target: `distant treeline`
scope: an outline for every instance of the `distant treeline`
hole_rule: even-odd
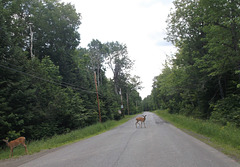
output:
[[[78,29],[81,23],[81,15],[77,13],[75,7],[70,4],[61,3],[57,0],[2,0],[0,3],[0,106],[0,137],[13,139],[21,135],[25,136],[29,140],[52,136],[58,134],[69,132],[71,130],[84,127],[95,123],[99,121],[99,115],[94,76],[96,72],[96,80],[99,97],[101,116],[102,122],[113,119],[118,120],[125,114],[132,114],[140,112],[140,107],[136,106],[136,101],[139,105],[142,102],[138,92],[140,85],[139,77],[135,76],[131,77],[129,73],[134,61],[129,59],[126,45],[118,42],[108,42],[104,44],[94,38],[87,48],[79,48],[80,40],[80,36]],[[108,79],[105,73],[107,67],[112,71],[113,79]],[[124,107],[122,115],[118,112],[121,108],[122,102]],[[120,89],[123,100],[121,102]]]
[[[169,60],[165,62],[165,67],[161,74],[155,77],[151,95],[144,99],[144,106],[145,110],[152,110],[158,108],[163,108],[168,109],[170,113],[178,113],[204,119],[210,119],[223,125],[232,124],[240,127],[240,35],[240,3],[236,0],[174,0],[175,7],[170,13],[167,21],[168,25],[167,30],[167,40],[172,42],[178,49],[176,54],[169,56]]]

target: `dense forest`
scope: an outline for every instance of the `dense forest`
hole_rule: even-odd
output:
[[[202,119],[209,119],[220,124],[225,125],[231,124],[240,127],[240,49],[240,1],[236,0],[174,0],[174,7],[171,11],[168,18],[167,35],[166,40],[170,41],[178,49],[174,55],[170,55],[164,66],[163,72],[154,78],[153,87],[151,95],[144,99],[143,103],[145,110],[153,110],[159,108],[167,109],[171,113],[181,114]]]
[[[129,59],[126,45],[117,41],[104,43],[94,38],[89,44],[87,48],[80,47],[80,36],[78,29],[81,24],[81,16],[72,4],[66,4],[56,0],[0,0],[0,88],[0,134],[1,138],[6,138],[13,139],[21,135],[25,136],[28,140],[38,139],[68,132],[74,129],[81,128],[95,123],[99,121],[116,120],[120,119],[125,114],[134,114],[141,111],[141,107],[135,104],[141,104],[142,100],[138,92],[141,83],[139,77],[130,75],[130,71],[133,65],[133,61]],[[113,79],[106,78],[106,73],[107,67],[112,73]],[[96,86],[98,91],[100,112],[102,114],[99,116],[98,104],[96,92]],[[118,112],[121,108],[122,103],[124,107],[121,114]]]

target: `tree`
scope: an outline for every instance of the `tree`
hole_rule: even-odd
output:
[[[95,40],[89,45],[90,49],[82,48],[77,48],[80,38],[77,28],[80,24],[80,14],[76,13],[75,7],[70,4],[61,3],[57,0],[31,0],[8,1],[4,0],[0,2],[0,74],[0,135],[4,138],[8,137],[11,139],[24,135],[29,139],[39,139],[57,134],[62,134],[74,129],[81,128],[96,123],[98,119],[94,82],[92,72],[97,69],[99,78],[99,86],[100,104],[102,108],[103,121],[122,118],[118,112],[119,106],[119,97],[115,92],[115,83],[122,86],[122,90],[127,91],[128,86],[132,88],[139,83],[128,82],[129,77],[126,69],[130,66],[131,60],[124,53],[126,50],[126,46],[122,46],[118,42],[114,43],[118,48],[118,55],[113,58],[115,64],[117,64],[117,78],[116,82],[106,77],[104,66],[105,61],[104,55],[108,50],[107,45],[103,44],[99,41]],[[130,104],[130,110],[134,101],[141,101],[140,96],[136,90],[131,90]]]
[[[238,74],[235,72],[239,70],[240,59],[239,54],[239,44],[240,34],[239,27],[240,25],[238,21],[240,12],[239,7],[239,3],[233,0],[229,1],[225,0],[221,1],[222,2],[211,0],[213,1],[208,1],[202,0],[202,6],[206,12],[205,20],[209,24],[204,27],[204,31],[207,36],[203,39],[206,43],[205,47],[209,52],[202,57],[198,59],[199,63],[199,67],[206,71],[209,76],[216,77],[218,85],[221,98],[225,98],[227,96],[228,90],[224,89],[224,88],[228,87],[232,89],[236,89],[236,84],[230,86],[231,83],[227,82],[228,78],[234,78],[235,82],[239,83],[240,79]]]
[[[99,40],[95,40],[93,39],[89,45],[88,43],[88,51],[91,62],[91,67],[94,72],[96,72],[97,78],[97,83],[98,87],[100,84],[100,80],[101,76],[100,77],[101,71],[104,71],[103,66],[103,64],[105,60],[106,49],[107,49]]]
[[[56,133],[61,133],[69,129],[73,129],[80,126],[78,120],[78,111],[84,111],[82,100],[77,94],[71,97],[71,93],[64,88],[68,85],[62,85],[62,77],[59,71],[59,67],[54,65],[50,58],[54,60],[54,51],[48,53],[50,57],[46,57],[47,41],[52,41],[55,45],[57,50],[61,48],[65,48],[64,56],[69,55],[74,51],[78,43],[74,38],[79,36],[74,28],[79,22],[78,14],[74,13],[73,6],[61,4],[56,1],[21,0],[21,1],[0,1],[1,37],[0,41],[1,45],[0,54],[1,55],[0,64],[1,75],[0,80],[1,90],[0,94],[1,108],[0,115],[1,119],[0,124],[0,132],[2,137],[16,137],[21,134],[30,138],[40,138],[46,136],[50,136]],[[43,29],[48,25],[44,21],[54,16],[50,15],[40,14],[39,12],[44,11],[49,14],[48,7],[52,6],[52,11],[58,11],[59,18],[55,18],[55,22],[59,19],[59,29],[56,24],[52,30]],[[36,57],[30,61],[30,47],[29,23],[32,23],[34,34],[34,53]],[[72,38],[60,38],[60,31],[66,30],[65,35],[75,34],[76,36]],[[66,98],[76,99],[75,102],[79,107],[75,110],[73,107],[73,100],[67,101]],[[64,118],[63,120],[55,118],[60,109]],[[66,42],[60,46],[61,41],[56,41],[60,39]],[[76,44],[67,43],[68,39]],[[68,75],[63,76],[72,77],[68,70]],[[39,35],[44,35],[38,40]],[[71,65],[71,71],[75,68]],[[68,118],[69,122],[63,121]],[[59,30],[57,35],[55,29]],[[43,45],[39,44],[44,40]],[[65,100],[62,102],[59,97]],[[64,17],[67,22],[64,23]],[[71,78],[72,81],[77,78]],[[76,19],[75,23],[72,18]],[[54,36],[48,35],[52,33]],[[37,28],[33,26],[38,25]],[[38,58],[42,60],[41,62]]]
[[[170,66],[166,66],[161,74],[155,78],[152,92],[153,100],[158,107],[168,108],[171,113],[181,113],[206,119],[211,117],[215,119],[224,118],[224,121],[234,122],[239,115],[239,106],[227,105],[230,107],[224,107],[229,103],[231,98],[235,102],[239,97],[239,64],[240,60],[239,53],[239,16],[240,12],[239,7],[239,2],[234,0],[229,1],[225,0],[218,1],[216,0],[202,0],[198,1],[188,0],[174,0],[175,9],[169,14],[168,25],[168,35],[166,39],[174,44],[178,48],[178,52],[170,59]],[[231,111],[232,114],[227,114],[226,110]]]
[[[75,70],[75,64],[72,59],[72,55],[76,48],[79,44],[80,40],[80,36],[77,30],[81,24],[80,19],[80,14],[76,13],[76,10],[74,6],[70,4],[59,3],[58,0],[39,1],[39,0],[30,1],[26,0],[21,4],[23,7],[23,12],[25,23],[25,32],[28,36],[25,43],[25,47],[28,51],[30,49],[29,28],[30,23],[33,34],[33,54],[41,60],[46,56],[50,56],[55,65],[59,66],[60,73],[63,77],[63,82],[68,82],[75,83],[72,80]]]
[[[121,78],[127,78],[125,77],[128,73],[128,69],[129,70],[132,68],[133,62],[129,59],[126,45],[123,45],[118,42],[109,42],[105,44],[108,49],[106,60],[106,63],[113,73],[113,77],[115,89],[115,93],[118,94],[119,89],[121,81]]]

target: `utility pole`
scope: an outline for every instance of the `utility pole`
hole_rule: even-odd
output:
[[[98,104],[99,116],[99,121],[101,124],[101,116],[100,107],[98,93],[97,85],[96,76],[96,72],[94,72],[94,76],[96,89],[97,99]]]

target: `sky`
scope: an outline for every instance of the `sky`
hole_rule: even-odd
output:
[[[144,98],[151,94],[152,86],[154,77],[160,74],[166,59],[166,55],[173,55],[176,51],[175,47],[164,39],[166,36],[167,17],[170,12],[170,9],[174,7],[172,3],[174,0],[61,0],[61,2],[69,2],[75,6],[77,12],[81,14],[81,24],[79,30],[81,38],[80,47],[87,48],[87,45],[94,39],[98,39],[101,43],[116,41],[122,44],[126,44],[129,58],[135,62],[131,74],[132,76],[136,75],[140,77],[143,89],[139,91],[141,97]],[[107,76],[111,77],[110,73],[107,72]]]

